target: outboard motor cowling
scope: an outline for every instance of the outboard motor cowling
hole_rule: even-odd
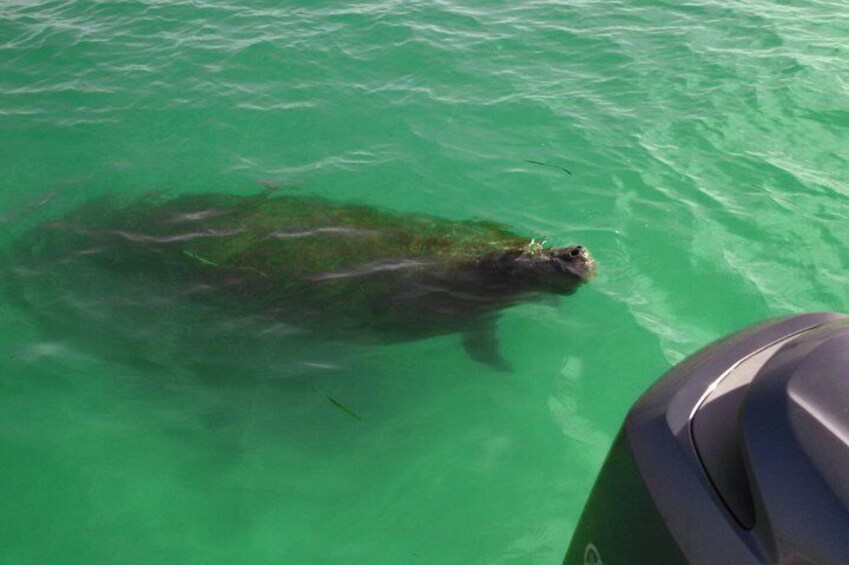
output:
[[[614,442],[574,534],[564,562],[568,564],[670,563],[849,563],[849,316],[818,312],[769,321],[736,333],[707,347],[675,366],[636,402]]]

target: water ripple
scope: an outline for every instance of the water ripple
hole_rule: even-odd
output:
[[[293,524],[291,561],[314,562],[308,543],[320,532],[365,561],[409,562],[421,523],[433,524],[441,545],[422,559],[431,562],[495,561],[510,550],[519,562],[560,560],[569,532],[543,548],[542,535],[504,533],[509,523],[549,524],[571,510],[574,523],[593,478],[562,471],[596,465],[623,414],[604,411],[611,398],[623,409],[664,363],[672,363],[714,338],[762,317],[811,310],[849,310],[849,212],[849,40],[849,13],[843,0],[779,3],[768,0],[519,0],[507,3],[407,0],[359,0],[354,3],[184,0],[103,1],[9,0],[0,3],[0,197],[12,211],[4,225],[19,233],[38,219],[58,217],[85,199],[108,194],[256,192],[255,178],[285,179],[300,190],[395,209],[501,222],[529,236],[586,244],[600,260],[600,276],[561,313],[569,328],[535,317],[522,334],[507,320],[498,328],[507,346],[523,353],[535,332],[556,335],[560,352],[582,337],[585,349],[533,360],[534,372],[511,381],[488,380],[452,408],[450,391],[474,380],[455,341],[427,343],[422,350],[387,348],[367,358],[369,366],[345,373],[348,364],[317,345],[297,361],[282,361],[273,336],[291,334],[290,328],[264,328],[266,356],[227,356],[229,341],[245,333],[231,328],[220,346],[192,350],[176,321],[158,342],[143,332],[108,353],[151,349],[160,375],[172,363],[184,368],[167,377],[197,395],[199,413],[211,403],[257,405],[245,390],[220,397],[184,381],[207,356],[257,373],[317,377],[306,362],[341,368],[348,379],[333,382],[400,429],[384,443],[363,440],[390,433],[371,421],[327,420],[325,396],[288,390],[283,409],[269,401],[265,412],[233,409],[244,425],[198,424],[195,439],[214,430],[233,441],[184,461],[174,439],[160,461],[139,461],[151,480],[133,491],[111,484],[137,512],[119,516],[86,510],[85,519],[109,532],[157,540],[162,508],[132,493],[154,491],[170,502],[189,496],[180,513],[234,517],[232,524],[188,531],[174,522],[169,555],[180,561],[205,560],[184,541],[209,550],[211,561],[240,553],[218,531],[251,541],[259,561],[279,560],[279,524]],[[18,339],[27,364],[54,362],[61,383],[97,372],[86,359],[46,336],[20,337],[33,320],[8,324],[0,339]],[[467,497],[480,485],[489,509],[493,492],[509,492],[524,503],[490,510],[491,537],[459,535],[438,501]],[[473,437],[495,439],[485,466],[450,456],[459,430],[490,416],[513,427]],[[276,490],[282,475],[309,492],[285,508],[243,489],[263,477]],[[40,529],[23,519],[15,561],[93,560],[97,555],[36,554],[43,542],[25,537]],[[622,349],[634,387],[592,365],[599,343]],[[70,312],[91,310],[114,323],[103,340],[127,331],[111,313],[121,303],[70,303]],[[560,478],[516,497],[528,456],[539,464],[534,476]],[[245,481],[230,490],[224,465],[206,465],[212,451],[245,468]],[[85,274],[44,299],[57,306],[96,279]],[[10,204],[55,191],[60,196],[36,212]],[[20,404],[6,404],[9,430],[24,429]],[[520,465],[500,481],[488,482],[517,450]],[[404,483],[405,472],[438,467],[442,474]],[[62,507],[88,509],[87,503],[108,498],[87,492]],[[72,483],[95,492],[104,479],[87,475]],[[41,447],[74,461],[66,441]],[[128,443],[128,461],[158,450]],[[292,439],[307,420],[313,426],[306,442]],[[468,523],[481,519],[464,504],[457,515]],[[281,238],[320,235],[306,230],[276,234]],[[50,523],[51,532],[74,532],[66,523]],[[144,423],[140,436],[151,437],[156,424]],[[422,441],[445,428],[441,443]],[[29,426],[45,430],[37,410]],[[381,468],[360,472],[370,457]],[[141,423],[157,413],[148,402]],[[354,474],[328,471],[326,461]],[[160,554],[127,556],[154,562]],[[592,456],[572,444],[589,443]],[[567,461],[545,459],[558,451]]]

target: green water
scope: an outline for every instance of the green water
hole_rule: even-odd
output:
[[[190,302],[163,309],[120,306],[155,293],[141,283],[116,287],[107,272],[50,277],[40,285],[36,310],[0,304],[0,563],[556,563],[561,558],[607,449],[631,402],[666,368],[714,338],[763,317],[815,310],[849,311],[849,11],[843,1],[546,1],[486,2],[362,1],[356,2],[54,1],[6,0],[0,8],[0,246],[97,195],[208,192],[254,193],[270,182],[308,194],[455,219],[486,219],[558,245],[581,242],[599,261],[599,277],[572,297],[511,308],[501,317],[497,334],[514,371],[500,374],[467,358],[456,334],[391,346],[357,347],[306,340],[244,320],[211,315]]]

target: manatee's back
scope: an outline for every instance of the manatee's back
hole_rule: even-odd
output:
[[[360,205],[346,205],[319,198],[278,197],[246,201],[229,215],[211,216],[202,228],[209,233],[223,234],[221,238],[194,238],[185,242],[182,249],[221,265],[235,265],[257,269],[281,279],[298,279],[315,280],[326,275],[366,272],[369,266],[410,263],[444,263],[464,260],[506,247],[520,245],[523,240],[496,225],[471,222],[454,222],[422,215],[400,214]],[[187,208],[180,214],[193,216],[196,203],[177,201],[173,204]]]
[[[521,246],[528,242],[494,224],[448,221],[421,215],[402,215],[364,206],[344,205],[320,198],[216,195],[189,195],[170,200],[143,199],[127,203],[108,198],[90,202],[58,220],[41,225],[18,239],[12,250],[10,262],[19,298],[31,281],[50,282],[61,287],[75,276],[80,284],[89,276],[103,286],[159,285],[164,290],[234,305],[244,311],[282,310],[289,318],[305,321],[314,316],[319,326],[331,316],[336,325],[350,324],[350,331],[381,322],[379,317],[390,315],[385,306],[389,298],[405,290],[423,272],[431,276],[452,276],[451,270],[472,258],[500,249]]]
[[[271,198],[264,195],[251,197],[212,194],[186,196],[162,202],[149,198],[126,202],[110,198],[96,200],[76,209],[59,220],[43,224],[18,239],[12,254],[27,261],[58,261],[90,256],[116,267],[122,264],[121,252],[136,261],[140,255],[151,254],[164,258],[170,253],[202,263],[203,258],[220,265],[263,266],[286,277],[298,274],[310,277],[323,273],[352,269],[373,262],[401,258],[437,261],[462,259],[521,244],[524,240],[496,225],[479,222],[457,222],[421,215],[400,214],[364,206],[339,204],[322,198],[290,196]],[[145,262],[137,265],[137,271],[149,268]]]

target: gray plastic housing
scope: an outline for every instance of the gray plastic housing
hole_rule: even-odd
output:
[[[770,559],[775,562],[828,563],[849,563],[849,320],[842,320],[819,327],[792,340],[778,350],[762,369],[749,387],[741,415],[742,436],[754,498],[756,520],[752,531],[762,543]]]
[[[673,368],[640,398],[628,415],[623,429],[626,440],[623,449],[630,449],[635,469],[672,538],[689,563],[849,563],[849,318],[838,314],[816,313],[769,321],[732,335],[709,346]]]

